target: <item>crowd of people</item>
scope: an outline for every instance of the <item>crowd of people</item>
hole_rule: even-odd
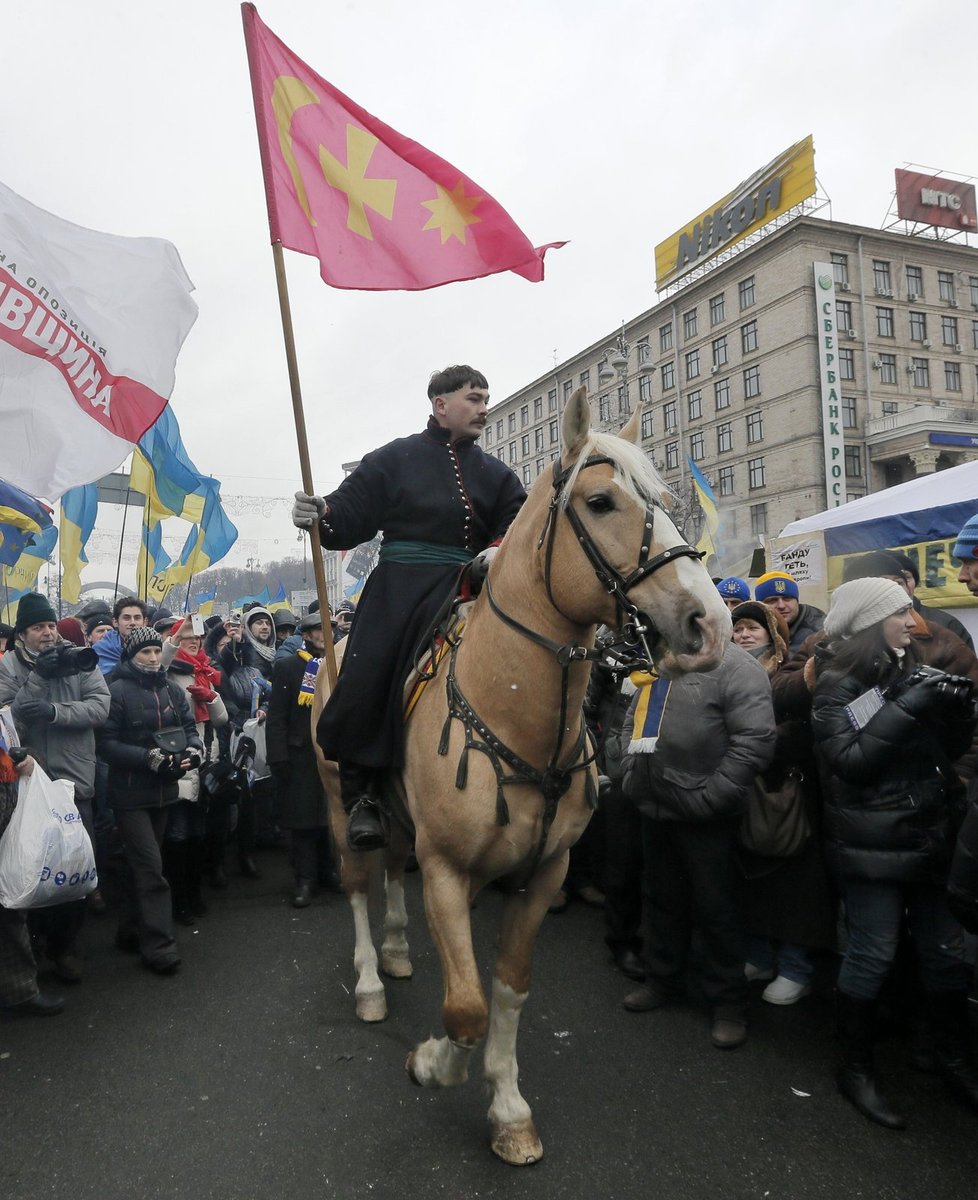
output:
[[[64,998],[38,986],[38,962],[66,984],[79,984],[85,971],[81,934],[87,917],[117,909],[116,946],[159,975],[173,974],[181,964],[175,929],[194,926],[207,911],[206,887],[227,888],[226,858],[233,852],[242,877],[260,878],[254,847],[289,843],[294,874],[293,905],[306,908],[316,887],[342,890],[329,841],[327,803],[317,770],[310,728],[310,707],[325,640],[318,604],[300,620],[286,609],[272,613],[257,605],[224,619],[152,611],[139,599],[121,596],[111,608],[99,600],[60,621],[46,597],[30,592],[19,601],[14,627],[1,630],[0,709],[8,706],[17,737],[0,738],[0,835],[16,808],[19,779],[40,764],[50,778],[72,783],[75,803],[94,850],[99,887],[85,898],[30,910],[0,908],[0,1010],[7,1016],[55,1015],[64,1009]],[[345,600],[332,616],[331,635],[336,642],[348,632],[354,605]]]

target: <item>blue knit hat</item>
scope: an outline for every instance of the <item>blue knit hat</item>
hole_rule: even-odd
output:
[[[978,558],[978,513],[967,522],[958,535],[952,550],[952,555],[961,560]]]
[[[723,579],[716,585],[718,591],[724,599],[736,599],[742,602],[750,601],[750,588],[746,581],[738,577],[731,576]]]
[[[762,602],[776,596],[798,599],[799,595],[798,585],[789,573],[777,571],[771,571],[759,577],[754,587],[754,598]]]

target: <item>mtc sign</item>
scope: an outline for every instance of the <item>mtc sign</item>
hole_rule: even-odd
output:
[[[751,176],[717,203],[655,248],[656,288],[660,290],[726,248],[735,244],[813,195],[816,190],[813,139],[809,136],[787,150]]]
[[[817,338],[820,384],[826,501],[826,509],[840,506],[846,502],[846,478],[841,406],[838,388],[838,358],[836,324],[836,304],[834,278],[831,264],[813,262]]]
[[[895,174],[897,205],[897,214],[900,219],[912,222],[961,230],[978,230],[978,211],[975,185],[934,175],[896,169]]]

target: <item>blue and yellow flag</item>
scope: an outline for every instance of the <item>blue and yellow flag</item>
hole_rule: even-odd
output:
[[[216,601],[217,589],[215,588],[208,591],[196,594],[193,599],[193,610],[197,612],[202,616],[206,617],[212,614],[215,601]]]
[[[168,403],[157,421],[144,435],[134,453],[131,474],[131,486],[144,493],[147,499],[147,507],[158,517],[173,515],[194,522],[202,520],[205,484],[217,482],[200,473],[190,459],[184,446],[176,417]]]
[[[6,481],[0,480],[0,565],[13,566],[24,552],[43,531],[52,525],[50,510],[37,499]]]
[[[81,592],[81,571],[89,561],[85,552],[85,546],[94,528],[98,509],[98,492],[96,484],[92,483],[70,489],[61,497],[60,539],[61,543],[62,585],[62,598],[71,603],[78,603]]]
[[[242,610],[246,604],[256,603],[262,607],[267,607],[269,602],[269,594],[267,585],[260,594],[240,597],[233,601],[231,606],[233,610]]]
[[[719,542],[718,538],[719,518],[717,498],[708,480],[690,457],[687,458],[692,481],[704,518],[696,548],[707,556],[707,563],[710,556],[719,557]]]
[[[271,596],[265,606],[270,611],[274,611],[289,608],[289,603],[284,586],[279,579],[278,587],[275,595]]]
[[[14,625],[19,601],[23,595],[34,590],[39,572],[44,563],[50,560],[58,539],[58,527],[51,523],[42,532],[33,546],[28,547],[15,564],[3,567],[2,574],[3,593],[0,602],[3,606],[3,622]]]

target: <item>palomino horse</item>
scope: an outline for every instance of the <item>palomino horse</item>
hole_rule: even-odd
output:
[[[402,790],[415,830],[428,924],[441,960],[444,982],[443,1037],[427,1039],[409,1054],[406,1067],[414,1082],[428,1087],[464,1083],[473,1050],[486,1038],[485,1071],[491,1094],[489,1114],[492,1151],[514,1166],[536,1162],[543,1152],[528,1105],[517,1087],[516,1043],[519,1018],[529,990],[533,947],[539,927],[566,874],[569,851],[588,823],[597,778],[581,715],[597,623],[629,629],[662,670],[673,674],[717,666],[730,636],[729,615],[693,548],[686,546],[660,504],[665,486],[637,445],[638,413],[618,436],[592,433],[586,395],[581,388],[568,403],[562,420],[563,454],[551,476],[540,476],[503,542],[483,590],[468,616],[463,637],[418,700],[407,725]],[[488,1006],[471,944],[470,902],[486,883],[502,877],[518,885],[506,901]],[[350,853],[341,852],[341,870],[357,916],[357,968],[369,976],[363,995],[375,989],[376,953],[363,947],[365,892]],[[388,882],[389,911],[383,961],[409,974],[404,928],[402,879],[395,872]]]

